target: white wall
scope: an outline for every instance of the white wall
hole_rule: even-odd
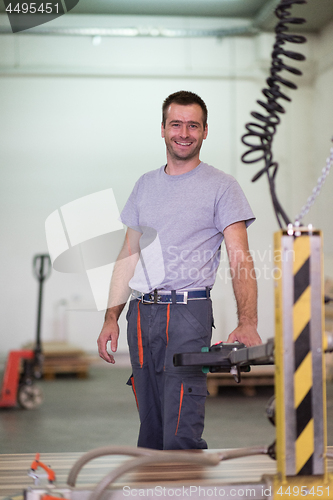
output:
[[[316,77],[314,85],[314,104],[313,121],[314,125],[312,138],[313,154],[313,162],[312,173],[315,180],[321,175],[321,170],[326,164],[326,160],[329,155],[330,149],[333,145],[333,100],[332,96],[333,80],[333,23],[331,22],[320,35],[318,46],[318,65]],[[332,217],[333,213],[332,180],[332,171],[324,185],[321,193],[311,212],[315,225],[323,230],[324,250],[325,259],[324,264],[326,276],[333,278],[333,233],[332,229],[333,223]],[[310,219],[310,213],[308,219]]]
[[[112,186],[119,208],[122,208],[137,178],[143,173],[162,165],[165,159],[164,145],[160,135],[160,110],[163,99],[176,90],[185,89],[197,92],[206,101],[209,111],[209,135],[203,146],[201,159],[237,177],[247,195],[259,220],[248,230],[259,278],[259,331],[264,339],[274,335],[272,265],[271,261],[273,233],[277,228],[265,178],[253,184],[249,181],[261,165],[246,166],[239,160],[244,148],[240,140],[258,98],[267,76],[272,36],[215,39],[211,38],[189,39],[104,38],[99,46],[93,46],[90,37],[2,35],[0,39],[0,96],[1,178],[0,187],[2,244],[0,248],[1,276],[1,354],[34,339],[37,307],[37,283],[32,274],[32,256],[47,251],[44,227],[45,219],[63,204]],[[293,102],[289,104],[275,141],[276,160],[280,161],[278,193],[286,210],[293,218],[309,195],[329,150],[329,139],[332,134],[332,100],[330,96],[333,74],[331,61],[315,78],[314,71],[318,49],[332,46],[331,34],[325,32],[321,37],[310,37],[306,50],[310,60],[306,67],[311,75],[298,80],[299,90],[290,92]],[[96,311],[86,275],[62,274],[55,271],[46,283],[43,317],[43,338],[47,340],[64,335],[71,341],[93,352],[104,314]],[[235,324],[235,306],[230,284],[223,267],[214,291],[215,303],[216,339],[225,339]],[[330,179],[315,210],[315,224],[329,230]],[[125,324],[123,319],[120,350],[126,350]],[[328,257],[333,260],[330,239],[326,237]],[[328,60],[333,51],[326,50]]]

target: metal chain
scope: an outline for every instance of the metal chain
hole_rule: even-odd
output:
[[[302,208],[300,213],[296,216],[295,220],[295,224],[297,223],[299,224],[307,213],[308,213],[315,200],[319,194],[333,164],[333,146],[330,150],[330,156],[326,160],[326,166],[322,170],[322,175],[318,178],[317,183],[312,192],[306,203]]]

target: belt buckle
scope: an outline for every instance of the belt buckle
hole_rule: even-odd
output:
[[[152,296],[153,295],[149,294],[148,293],[149,299],[145,299],[145,295],[147,294],[143,293],[141,295],[140,302],[144,304],[151,304],[153,303]]]
[[[158,304],[161,299],[161,297],[158,293],[157,289],[154,289],[154,293],[150,293],[149,295],[150,303]]]

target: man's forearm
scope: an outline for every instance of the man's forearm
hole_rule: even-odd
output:
[[[249,249],[245,222],[243,221],[231,225],[226,228],[224,233],[229,260],[235,298],[237,303],[238,325],[236,329],[230,333],[227,342],[233,342],[237,341],[243,343],[247,346],[259,345],[261,341],[257,331],[257,285],[253,261]]]
[[[120,315],[127,301],[131,291],[129,283],[134,274],[135,268],[140,256],[139,239],[142,234],[129,228],[126,234],[124,243],[115,264],[111,280],[108,302],[108,305],[105,317],[105,321],[118,321]]]
[[[133,277],[136,264],[138,260],[138,254],[133,255],[129,255],[125,252],[121,252],[115,264],[110,286],[110,290],[108,302],[108,306],[105,317],[106,322],[113,320],[117,321],[126,303],[131,292],[129,285],[129,281]]]
[[[118,306],[110,307],[106,310],[105,318],[105,322],[110,322],[114,321],[117,322],[120,316],[122,311],[124,308],[126,303],[124,303]]]
[[[254,325],[256,327],[258,322],[257,313],[257,283],[252,258],[248,252],[248,255],[244,255],[242,259],[232,263],[231,268],[233,288],[236,300],[237,306],[238,321],[240,325],[245,323]]]
[[[247,324],[257,327],[257,286],[256,277],[251,254],[249,249],[247,235],[246,226],[244,221],[240,221],[227,227],[224,232],[226,246],[228,254],[234,294],[236,299],[239,325]]]

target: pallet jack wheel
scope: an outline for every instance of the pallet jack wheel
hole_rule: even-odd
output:
[[[19,405],[23,408],[28,410],[37,408],[42,403],[43,399],[43,394],[40,388],[33,384],[27,385],[29,384],[24,384],[20,386],[18,391],[17,398]]]

